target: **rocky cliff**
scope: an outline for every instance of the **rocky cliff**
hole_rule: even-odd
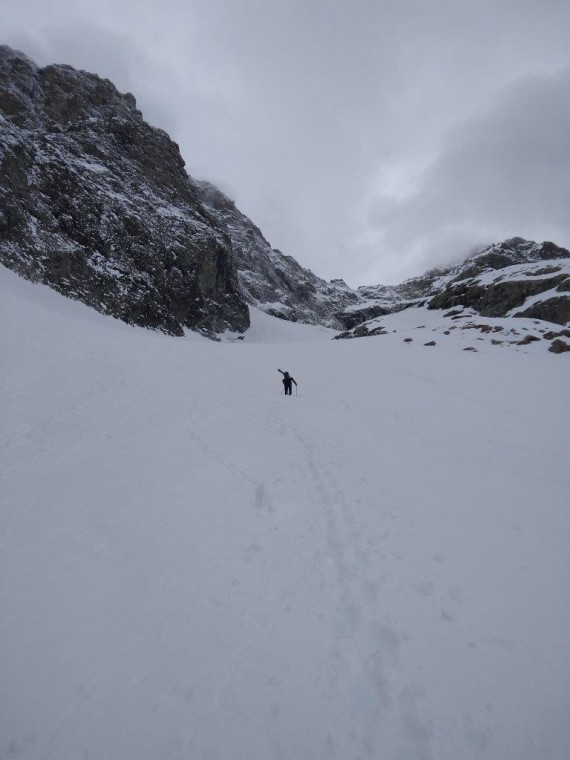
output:
[[[205,208],[194,183],[188,177],[177,145],[162,131],[145,123],[132,95],[119,93],[111,82],[67,66],[36,67],[27,57],[6,47],[0,47],[0,261],[27,278],[46,283],[57,290],[127,322],[181,335],[185,327],[213,335],[225,330],[242,331],[249,325],[249,312],[240,289],[228,233]]]
[[[570,323],[570,252],[550,242],[538,243],[520,238],[512,239],[489,246],[467,258],[464,262],[446,269],[433,270],[418,278],[414,278],[394,288],[399,299],[396,310],[411,307],[426,307],[430,310],[451,310],[450,315],[493,317],[524,317],[565,325]],[[361,337],[375,334],[381,327],[376,318],[383,315],[375,314],[356,325],[352,325],[338,337]]]
[[[38,67],[21,53],[0,46],[0,262],[28,278],[48,284],[59,291],[125,321],[180,336],[186,327],[214,337],[224,332],[242,333],[249,324],[248,304],[287,320],[319,324],[343,330],[343,338],[369,334],[372,320],[415,306],[437,309],[465,308],[487,317],[526,316],[566,325],[570,320],[570,252],[551,243],[537,243],[516,238],[486,247],[460,264],[432,271],[394,287],[368,286],[352,289],[341,280],[325,281],[290,257],[271,247],[255,224],[236,208],[234,202],[209,183],[189,177],[177,146],[163,131],[146,124],[132,94],[120,94],[109,80],[65,66]]]
[[[239,211],[232,200],[209,182],[198,182],[198,187],[201,199],[207,209],[227,231],[232,243],[232,256],[237,269],[241,291],[247,302],[270,314],[284,319],[341,328],[344,324],[339,317],[343,310],[359,301],[360,296],[358,292],[350,288],[341,280],[327,282],[301,266],[294,258],[272,248],[252,221]]]
[[[431,284],[425,296],[429,297],[428,309],[446,309],[456,306],[470,307],[483,316],[498,317],[509,316],[532,317],[561,324],[570,323],[570,252],[550,242],[540,244],[520,238],[515,238],[487,247],[461,264],[442,273]]]

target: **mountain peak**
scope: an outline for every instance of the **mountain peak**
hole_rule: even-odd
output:
[[[39,68],[9,48],[3,48],[0,66],[0,138],[0,191],[3,197],[0,218],[0,261],[20,274],[46,283],[65,294],[125,321],[181,335],[186,327],[212,334],[225,330],[242,331],[249,323],[247,306],[240,295],[228,237],[202,205],[197,188],[186,173],[178,147],[162,130],[151,127],[143,119],[131,94],[122,95],[110,81],[62,64]]]
[[[490,273],[518,268],[512,275],[521,280],[525,266],[569,258],[570,253],[551,242],[538,243],[516,236],[478,250],[458,265],[435,269],[395,287],[367,286],[353,290],[341,278],[327,282],[289,256],[272,247],[259,229],[228,196],[208,181],[197,181],[188,175],[178,147],[165,132],[147,125],[131,93],[121,94],[111,81],[66,65],[36,66],[27,56],[6,46],[0,46],[0,161],[0,261],[24,276],[47,283],[59,291],[125,321],[181,335],[186,327],[214,335],[222,331],[241,332],[249,325],[248,304],[283,319],[349,330],[372,318],[420,304],[479,302],[474,294],[497,285],[480,279]],[[561,290],[545,310],[534,303],[534,315],[555,321],[567,320],[566,285],[560,281]],[[548,282],[528,268],[533,293]],[[523,295],[508,307],[525,305]],[[465,281],[477,282],[475,289],[464,285]],[[562,268],[552,276],[564,279]]]
[[[4,71],[7,66],[12,64],[15,62],[23,62],[33,68],[37,68],[36,64],[24,53],[5,44],[0,44],[0,71]]]

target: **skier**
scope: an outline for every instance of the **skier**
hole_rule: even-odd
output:
[[[292,395],[292,384],[293,382],[297,388],[297,384],[293,377],[291,377],[288,371],[283,371],[279,369],[277,370],[283,375],[283,379],[284,391],[285,395]]]

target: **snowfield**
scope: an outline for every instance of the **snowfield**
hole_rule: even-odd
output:
[[[528,353],[479,343],[477,352],[463,352],[464,337],[425,347],[419,338],[405,345],[401,333],[353,340],[331,340],[332,330],[286,323],[256,311],[244,341],[213,343],[194,335],[178,339],[127,326],[0,268],[2,463],[0,646],[0,758],[24,760],[472,760],[567,760],[570,752],[570,587],[568,567],[570,474],[568,463],[570,354],[556,356],[530,345]],[[277,368],[288,369],[299,383],[299,396],[283,397]],[[436,327],[425,324],[426,342]]]

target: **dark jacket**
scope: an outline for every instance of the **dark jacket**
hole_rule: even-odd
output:
[[[282,375],[283,373],[283,384],[286,386],[290,386],[292,382],[293,383],[297,386],[297,384],[294,378],[290,375],[288,371],[283,371],[279,369],[278,370]]]

